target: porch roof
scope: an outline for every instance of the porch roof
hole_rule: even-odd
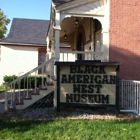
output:
[[[49,20],[42,20],[32,19],[28,19],[14,18],[12,22],[12,25],[8,36],[7,37],[0,40],[0,44],[8,44],[19,45],[23,45],[40,46],[46,46],[47,43],[46,42],[47,33],[49,25]]]
[[[56,6],[66,3],[73,1],[76,1],[74,0],[52,0],[53,2]]]

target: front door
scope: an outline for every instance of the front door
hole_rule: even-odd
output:
[[[77,50],[80,51],[84,51],[84,41],[82,33],[80,33],[78,39]],[[84,54],[77,54],[77,60],[84,60]]]

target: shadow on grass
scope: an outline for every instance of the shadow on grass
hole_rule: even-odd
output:
[[[5,129],[7,129],[14,132],[16,131],[19,132],[25,132],[29,130],[34,129],[34,127],[42,124],[45,125],[49,124],[53,122],[52,120],[46,121],[17,121],[11,122],[9,121],[7,122],[0,120],[0,130]]]

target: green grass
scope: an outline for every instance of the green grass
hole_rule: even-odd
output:
[[[5,90],[5,89],[4,85],[1,85],[0,88],[0,93],[4,92]]]
[[[101,121],[81,120],[54,120],[56,121],[32,122],[34,121],[14,122],[0,122],[0,140],[140,140],[140,121],[135,121],[131,122],[125,121]]]

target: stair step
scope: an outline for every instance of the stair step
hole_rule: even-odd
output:
[[[31,100],[32,99],[31,96],[27,96],[29,97],[25,97],[22,99],[27,100]]]
[[[37,87],[36,92],[35,94],[35,89],[31,90],[29,93],[29,97],[32,97],[30,99],[26,98],[25,99],[25,95],[21,97],[23,98],[23,104],[20,103],[19,105],[17,101],[16,103],[18,104],[15,104],[16,106],[15,105],[16,109],[21,110],[19,109],[24,109],[35,102],[48,94],[54,90],[54,86],[48,86],[46,90],[46,88],[38,89]]]
[[[49,86],[54,86],[54,83],[50,82],[45,83]]]
[[[14,102],[15,105],[23,105],[24,103],[23,102],[23,98],[20,98],[20,102],[19,103],[19,99],[16,98]]]
[[[16,111],[16,109],[15,105],[8,107],[8,111]]]
[[[39,89],[36,89],[36,92],[34,88],[31,92],[31,95],[39,95]]]
[[[39,90],[47,90],[47,87],[43,88],[40,87]]]
[[[24,99],[30,100],[31,98],[31,93],[29,93],[27,98],[27,95],[23,95],[22,94],[21,99],[26,100]]]

